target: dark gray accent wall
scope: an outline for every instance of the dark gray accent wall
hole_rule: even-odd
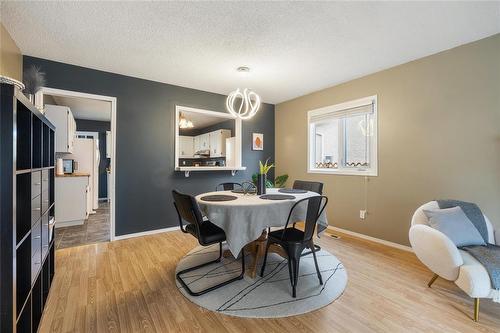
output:
[[[264,103],[254,118],[243,122],[242,131],[242,159],[247,171],[239,171],[233,178],[229,171],[192,172],[189,178],[185,178],[183,173],[174,171],[174,138],[175,104],[224,112],[226,96],[172,85],[145,80],[32,57],[24,56],[23,65],[25,69],[33,65],[39,66],[46,75],[48,87],[116,97],[117,101],[116,184],[116,235],[121,235],[169,227],[178,225],[177,216],[172,203],[171,190],[175,188],[186,193],[197,194],[212,190],[219,182],[251,180],[251,174],[258,171],[258,160],[264,160],[269,157],[274,161],[274,105]],[[264,133],[264,151],[251,151],[252,132]]]
[[[107,174],[106,170],[110,163],[110,159],[106,158],[106,131],[111,131],[111,123],[104,121],[98,121],[82,119],[75,119],[76,125],[78,131],[84,131],[99,132],[99,147],[100,153],[99,174],[98,191],[99,189],[98,198],[108,198],[107,189]]]

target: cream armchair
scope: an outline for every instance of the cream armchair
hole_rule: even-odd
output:
[[[429,288],[437,278],[440,277],[453,282],[468,295],[474,299],[474,320],[477,321],[479,313],[479,298],[491,298],[498,302],[500,297],[497,291],[492,288],[491,281],[488,273],[481,263],[465,251],[459,250],[449,238],[439,231],[433,228],[428,225],[428,220],[423,210],[428,210],[439,209],[438,203],[434,200],[423,205],[416,210],[412,218],[409,234],[409,239],[416,256],[435,274],[428,284]],[[500,245],[495,242],[494,230],[488,218],[484,215],[488,230],[488,243]]]

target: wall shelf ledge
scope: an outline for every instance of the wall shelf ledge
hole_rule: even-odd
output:
[[[185,177],[189,177],[190,176],[190,172],[195,171],[193,172],[200,171],[231,171],[232,176],[234,176],[238,170],[246,170],[246,167],[230,167],[210,166],[206,166],[204,167],[178,167],[177,166],[176,171],[180,171],[185,173]]]

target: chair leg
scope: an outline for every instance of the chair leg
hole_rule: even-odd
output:
[[[311,254],[312,252],[313,251],[308,251],[303,253],[302,252],[301,256],[305,256]],[[314,245],[315,251],[320,251],[321,249],[322,248],[318,245]]]
[[[479,318],[479,309],[480,299],[478,298],[474,298],[474,321],[477,322]]]
[[[219,255],[218,262],[220,262],[223,254],[222,247],[222,242],[219,242]]]
[[[429,289],[436,280],[439,276],[436,274],[434,274],[430,281],[429,280],[428,284]]]
[[[245,273],[245,262],[244,257],[245,259],[244,249],[241,253],[241,258],[242,270],[239,276],[235,277],[211,287],[205,289],[197,292],[192,291],[181,277],[182,274],[196,270],[214,263],[218,263],[221,261],[222,253],[222,243],[219,243],[219,256],[217,259],[189,268],[183,270],[176,273],[176,278],[189,295],[194,296],[199,296],[234,282],[242,279]]]
[[[290,282],[293,287],[293,274],[292,259],[289,257],[287,261],[288,265],[289,275]]]
[[[293,261],[293,273],[294,277],[293,286],[293,290],[292,297],[295,298],[296,298],[296,289],[298,281],[299,271],[300,255],[298,258],[294,258]]]
[[[269,246],[270,248],[271,243],[268,241],[266,245],[266,248],[264,257],[261,269],[260,276],[263,277],[264,272],[267,260],[268,252]]]
[[[311,247],[311,252],[312,252],[315,265],[317,273],[318,279],[319,279],[320,285],[323,285],[322,277],[320,271],[319,266],[317,260],[315,248],[314,244],[310,243],[314,246]]]

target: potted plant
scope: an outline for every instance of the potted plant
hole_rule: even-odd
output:
[[[27,97],[31,103],[34,103],[34,96],[38,90],[46,84],[45,73],[41,72],[40,68],[36,66],[32,66],[25,71],[23,76],[24,86],[25,84],[24,92]]]
[[[267,174],[270,170],[270,169],[274,167],[274,164],[269,164],[269,158],[265,161],[264,165],[260,160],[259,163],[259,173],[257,177],[257,193],[258,195],[265,194],[266,192],[266,188]]]
[[[275,177],[274,182],[274,184],[271,180],[267,179],[266,180],[266,188],[281,188],[285,187],[285,185],[289,177],[287,173],[282,175],[278,176]],[[260,173],[256,173],[252,174],[252,182],[255,187],[257,187],[257,183],[258,175]]]

